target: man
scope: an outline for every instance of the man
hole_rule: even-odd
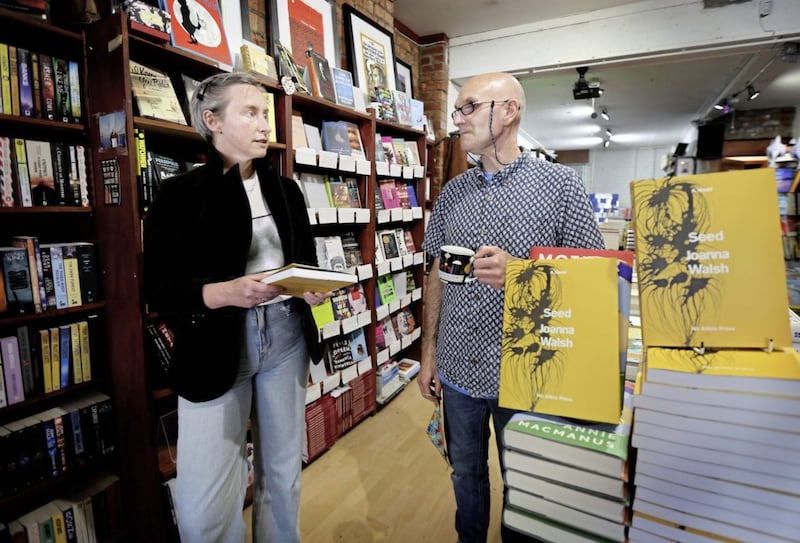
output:
[[[553,246],[603,248],[603,240],[581,181],[573,169],[550,163],[521,152],[516,138],[526,101],[520,82],[506,73],[489,73],[470,78],[460,91],[452,117],[460,133],[461,147],[477,159],[477,166],[447,182],[434,206],[422,248],[434,259],[425,294],[425,321],[421,367],[418,382],[422,395],[431,401],[443,393],[446,439],[453,469],[452,478],[457,508],[455,523],[460,543],[486,542],[489,521],[490,491],[488,472],[489,416],[493,419],[498,450],[502,450],[501,432],[515,411],[498,407],[498,397],[504,286],[506,261],[528,257],[531,246]],[[438,273],[439,247],[450,244],[476,249],[474,268],[475,281],[457,285],[440,283]],[[524,538],[503,528],[504,542]]]

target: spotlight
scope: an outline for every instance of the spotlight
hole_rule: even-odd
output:
[[[730,109],[731,109],[730,102],[726,97],[725,99],[718,103],[714,105],[714,109],[721,111],[725,114],[729,113]]]
[[[609,115],[606,107],[603,107],[601,111],[601,116],[602,116],[604,120],[608,121],[610,120],[610,116]]]
[[[605,139],[603,143],[604,148],[608,148],[610,144],[610,139]]]
[[[612,132],[610,128],[606,128],[605,131],[609,138],[612,136]]]
[[[753,86],[754,85],[748,85],[747,88],[748,96],[748,100],[753,100],[757,98],[760,94],[760,91],[755,90]]]

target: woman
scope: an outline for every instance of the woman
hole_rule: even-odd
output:
[[[309,304],[321,303],[327,294],[305,293],[302,299],[283,296],[281,288],[260,282],[266,271],[293,262],[316,265],[314,244],[301,191],[293,181],[279,176],[266,156],[269,134],[266,100],[259,82],[247,73],[211,75],[198,86],[190,104],[192,124],[210,145],[207,164],[163,182],[145,220],[145,286],[150,308],[168,323],[175,335],[170,381],[178,396],[179,433],[178,438],[176,513],[183,543],[245,542],[242,512],[246,480],[246,442],[248,418],[252,418],[251,429],[255,446],[254,541],[299,541],[298,525],[305,397],[309,360],[320,361],[321,353]]]

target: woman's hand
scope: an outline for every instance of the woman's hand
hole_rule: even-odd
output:
[[[205,305],[212,309],[228,306],[250,308],[268,301],[284,293],[283,287],[262,283],[261,279],[266,277],[269,273],[259,273],[244,276],[228,281],[203,285],[203,297]]]

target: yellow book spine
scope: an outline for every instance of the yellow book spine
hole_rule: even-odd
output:
[[[17,48],[13,46],[9,46],[9,69],[11,93],[11,113],[14,115],[20,115],[19,86],[19,82],[17,60]]]
[[[54,534],[55,543],[67,543],[67,539],[63,512],[59,510],[52,515],[53,532]]]
[[[9,49],[8,45],[4,43],[0,43],[0,95],[2,98],[2,109],[0,112],[7,114],[11,114],[11,97],[10,74],[10,68]]]
[[[58,327],[53,327],[49,329],[50,334],[51,372],[52,386],[54,391],[61,389],[60,353],[60,332]]]
[[[70,327],[71,355],[71,364],[73,375],[73,381],[76,385],[84,381],[82,369],[82,359],[80,333],[78,322],[74,322],[69,325]]]
[[[46,394],[53,391],[52,371],[50,351],[50,334],[48,329],[43,329],[39,331],[40,337],[40,348],[43,380],[44,382],[44,390]],[[59,384],[60,382],[60,375],[59,377]]]
[[[80,284],[78,260],[73,248],[68,257],[68,251],[69,247],[65,245],[64,252],[64,268],[66,284],[66,288],[68,301],[68,307],[73,307],[82,305],[82,300],[80,288]]]
[[[77,323],[78,325],[80,338],[81,366],[83,380],[87,382],[92,379],[90,348],[90,336],[88,322],[86,321],[81,321]]]

